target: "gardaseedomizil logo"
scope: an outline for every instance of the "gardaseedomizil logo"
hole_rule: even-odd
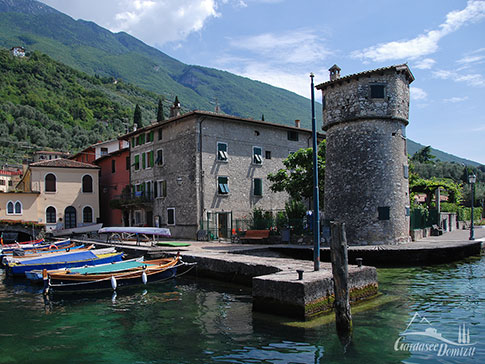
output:
[[[435,352],[438,357],[473,357],[476,349],[476,342],[471,342],[470,334],[469,330],[464,323],[458,327],[457,341],[450,340],[442,336],[431,324],[425,317],[416,312],[410,321],[404,332],[400,333],[399,338],[394,342],[394,351],[421,352]],[[422,337],[430,338],[423,342],[415,342],[411,343],[403,342],[404,338],[418,338]]]

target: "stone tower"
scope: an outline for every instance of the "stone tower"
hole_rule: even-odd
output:
[[[335,64],[330,70],[330,80],[315,87],[323,92],[323,128],[327,134],[324,210],[325,218],[346,223],[347,242],[351,245],[366,245],[404,242],[409,241],[409,198],[408,171],[405,129],[408,123],[409,111],[409,84],[415,79],[407,65],[403,64],[340,77],[340,69]]]

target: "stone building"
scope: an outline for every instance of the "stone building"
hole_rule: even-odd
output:
[[[405,242],[409,240],[409,206],[408,171],[405,129],[408,123],[409,111],[409,84],[415,79],[407,65],[403,64],[340,77],[340,68],[335,65],[330,69],[330,80],[315,87],[323,92],[323,128],[326,132],[327,140],[324,209],[325,218],[345,222],[348,242],[353,245],[361,245]]]
[[[134,131],[121,138],[130,141],[132,199],[123,201],[124,209],[128,209],[130,214],[130,225],[169,227],[173,236],[193,239],[204,222],[214,227],[214,237],[230,237],[232,220],[247,218],[254,208],[275,211],[282,210],[288,198],[287,193],[271,193],[267,176],[283,167],[282,161],[292,152],[311,146],[311,131],[294,126],[288,126],[204,111],[192,111]]]

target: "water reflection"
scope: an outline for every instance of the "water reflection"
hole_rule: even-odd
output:
[[[345,353],[336,334],[333,322],[319,321],[295,324],[284,318],[252,312],[251,289],[212,281],[183,277],[174,281],[94,295],[76,294],[65,297],[52,297],[48,301],[42,294],[42,287],[33,286],[26,281],[6,279],[0,272],[0,319],[2,323],[0,338],[0,362],[139,363],[325,363],[365,363],[476,362],[485,361],[485,257],[448,265],[379,270],[380,291],[387,297],[396,297],[378,306],[353,314],[355,328],[352,344]],[[416,312],[425,318],[445,337],[457,340],[457,328],[465,323],[472,342],[478,342],[474,358],[459,358],[439,357],[434,353],[395,350],[394,345]],[[407,337],[401,342],[410,344],[417,341]]]

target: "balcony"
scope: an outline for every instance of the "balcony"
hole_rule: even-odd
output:
[[[123,209],[127,209],[137,207],[141,208],[151,206],[153,201],[155,197],[153,192],[141,191],[135,192],[125,192],[120,195],[114,196],[110,203],[110,208]]]

